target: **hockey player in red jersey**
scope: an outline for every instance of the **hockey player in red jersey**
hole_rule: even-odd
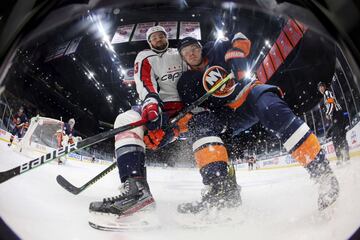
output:
[[[277,87],[260,83],[255,77],[248,77],[246,73],[249,69],[249,54],[251,47],[251,42],[243,33],[236,33],[231,41],[208,42],[203,46],[196,39],[189,37],[180,40],[178,49],[182,57],[191,69],[182,75],[178,84],[179,95],[185,104],[189,104],[205,93],[213,85],[232,71],[236,78],[210,97],[202,106],[212,111],[219,119],[218,124],[226,125],[227,129],[235,135],[259,122],[282,140],[287,151],[309,172],[310,176],[319,186],[318,209],[322,210],[333,204],[337,199],[339,192],[339,184],[330,166],[328,161],[322,153],[318,139],[313,133],[305,122],[298,118],[281,98],[281,92]],[[179,205],[178,210],[183,213],[195,213],[207,206],[211,206],[226,200],[227,188],[219,186],[219,181],[216,181],[226,171],[216,171],[217,178],[213,177],[212,167],[216,164],[224,169],[228,159],[225,146],[219,136],[219,132],[214,131],[212,135],[198,135],[193,147],[196,161],[205,184],[209,185],[211,190],[199,202],[186,203]]]
[[[180,100],[177,89],[177,84],[182,72],[187,70],[187,66],[182,60],[177,50],[169,48],[165,30],[159,26],[148,29],[147,38],[151,49],[140,52],[136,58],[134,67],[136,87],[140,97],[143,101],[141,109],[136,109],[136,107],[118,116],[115,122],[115,127],[122,126],[141,119],[146,119],[151,122],[144,128],[138,128],[118,134],[115,138],[115,145],[117,161],[123,190],[119,196],[105,199],[101,202],[90,203],[90,212],[123,215],[127,215],[144,208],[154,205],[154,200],[150,192],[149,186],[146,180],[144,162],[145,146],[149,149],[156,149],[176,139],[179,134],[187,132],[188,137],[195,145],[203,143],[195,141],[194,136],[203,135],[211,136],[212,132],[222,130],[212,126],[221,126],[216,124],[216,120],[209,111],[197,109],[197,114],[190,113],[178,121],[177,126],[171,128],[167,127],[168,120],[183,108],[183,104]],[[241,205],[240,192],[234,176],[228,168],[227,162],[215,162],[219,157],[228,157],[220,138],[216,138],[218,145],[213,147],[221,153],[213,154],[205,149],[201,154],[209,157],[209,161],[214,161],[210,168],[202,168],[202,173],[210,176],[203,181],[217,181],[219,189],[222,189],[222,195],[210,200],[220,208],[237,206]],[[200,211],[209,208],[204,204],[196,209]],[[190,121],[192,128],[187,128]],[[217,195],[215,192],[212,196]]]
[[[235,173],[231,171],[226,160],[228,159],[224,144],[218,136],[222,129],[216,118],[210,111],[198,109],[195,115],[190,113],[178,121],[177,126],[171,128],[167,127],[168,119],[176,115],[183,107],[177,91],[177,83],[183,71],[188,70],[176,49],[169,49],[165,30],[158,25],[148,30],[147,37],[151,50],[146,50],[139,53],[135,61],[135,75],[136,87],[140,97],[143,101],[141,109],[133,109],[119,115],[115,122],[115,128],[145,118],[151,122],[145,126],[118,134],[115,138],[115,148],[120,178],[123,183],[121,192],[119,196],[105,199],[101,202],[94,202],[90,204],[90,213],[112,214],[116,216],[125,216],[153,206],[155,202],[146,179],[144,163],[145,153],[145,146],[149,149],[156,149],[176,139],[179,134],[187,132],[188,139],[192,142],[194,148],[202,148],[202,151],[195,152],[195,158],[206,157],[203,161],[197,162],[201,169],[201,174],[206,176],[203,183],[217,182],[216,187],[211,189],[205,196],[209,196],[208,201],[202,205],[195,206],[194,213],[214,207],[218,209],[226,207],[235,207],[241,205],[240,190],[234,177]],[[210,149],[205,147],[209,141],[215,142]]]
[[[8,143],[9,148],[12,144],[15,136],[17,136],[19,140],[23,137],[29,125],[29,123],[28,118],[24,112],[24,108],[21,106],[18,111],[13,117],[13,121],[14,127],[11,132],[12,136],[11,134],[9,145]]]
[[[120,177],[122,184],[120,195],[110,198],[105,198],[103,201],[91,203],[89,209],[91,213],[113,214],[117,216],[128,215],[144,209],[153,207],[155,202],[150,191],[145,172],[145,148],[155,149],[173,140],[179,131],[171,129],[165,132],[161,129],[166,122],[168,118],[173,116],[182,109],[183,105],[180,101],[176,86],[180,76],[187,67],[182,60],[176,48],[168,48],[169,44],[166,31],[162,26],[155,26],[148,29],[146,36],[148,42],[151,49],[147,49],[139,52],[135,60],[134,67],[134,75],[137,91],[142,102],[142,106],[134,106],[129,110],[118,115],[115,121],[114,127],[116,128],[141,119],[146,119],[149,123],[144,127],[140,127],[120,133],[115,136],[115,147],[116,159]]]

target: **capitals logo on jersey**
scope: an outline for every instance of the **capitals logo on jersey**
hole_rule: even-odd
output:
[[[220,66],[212,66],[207,69],[203,75],[203,79],[202,80],[204,89],[208,92],[212,87],[226,77],[227,77],[228,74],[226,70]],[[234,79],[231,79],[218,90],[214,93],[213,94],[214,97],[223,98],[228,96],[234,92],[235,87],[235,83]]]

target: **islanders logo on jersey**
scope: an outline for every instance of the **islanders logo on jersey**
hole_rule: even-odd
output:
[[[207,92],[216,84],[226,77],[228,74],[226,70],[220,66],[212,66],[207,69],[203,75],[203,80],[202,78],[204,88]],[[235,83],[234,79],[232,79],[218,89],[213,95],[214,96],[219,98],[223,98],[228,96],[232,93],[234,92],[235,87]]]

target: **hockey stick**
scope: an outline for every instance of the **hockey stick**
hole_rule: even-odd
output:
[[[232,72],[229,74],[219,82],[216,84],[208,91],[202,96],[198,99],[188,106],[175,117],[174,118],[170,120],[170,125],[172,125],[182,118],[188,113],[195,109],[197,107],[207,99],[222,86],[231,79],[234,78],[234,74]]]
[[[85,148],[105,140],[116,135],[117,134],[143,125],[148,121],[141,118],[141,120],[120,127],[115,129],[110,130],[106,132],[100,133],[91,137],[85,139],[79,142],[57,149],[42,156],[25,163],[21,164],[21,165],[6,171],[0,172],[0,184],[14,177],[22,174],[30,170],[40,166],[53,160],[57,158],[76,151],[80,149]]]
[[[104,176],[111,171],[116,168],[117,163],[115,162],[108,167],[100,173],[94,177],[86,183],[80,187],[77,187],[72,184],[63,177],[64,176],[58,175],[56,179],[59,185],[60,185],[66,190],[76,195],[83,191],[84,190],[88,187],[96,182]]]
[[[68,181],[62,176],[58,175],[56,179],[59,184],[66,190],[76,195],[83,191],[84,190],[88,187],[96,182],[116,167],[116,162],[114,162],[108,167],[100,173],[91,179],[86,183],[80,187],[77,187],[72,184]],[[175,117],[170,121],[170,126],[174,125],[174,124],[188,113],[193,110],[206,100],[208,98],[217,90],[233,77],[234,77],[232,73],[230,73],[230,74],[215,85],[206,93],[182,111]]]

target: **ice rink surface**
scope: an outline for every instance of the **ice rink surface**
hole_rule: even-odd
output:
[[[56,175],[61,174],[77,187],[82,185],[107,166],[102,165],[68,161],[65,166],[49,163],[14,178],[0,185],[0,214],[4,221],[23,239],[68,239],[79,240],[106,239],[127,240],[154,239],[158,240],[181,239],[209,240],[230,239],[318,239],[347,239],[360,226],[360,158],[352,158],[350,164],[339,166],[332,165],[340,183],[341,193],[331,218],[327,220],[319,218],[316,202],[317,198],[317,188],[310,180],[306,171],[301,167],[296,167],[271,170],[261,170],[249,171],[242,169],[237,171],[237,179],[242,188],[243,205],[239,209],[224,213],[219,218],[230,220],[227,224],[212,225],[204,228],[195,226],[187,228],[178,223],[185,219],[176,212],[176,205],[185,201],[199,200],[202,187],[200,175],[196,169],[148,168],[148,178],[152,192],[157,202],[156,214],[161,224],[161,228],[149,230],[136,230],[121,232],[106,232],[93,229],[88,224],[89,215],[88,208],[90,202],[100,200],[105,197],[118,195],[119,179],[117,170],[113,171],[98,182],[78,195],[73,195],[60,187],[56,181]],[[10,149],[4,143],[0,141],[0,171],[7,170],[29,160]],[[190,221],[192,216],[187,216]]]

